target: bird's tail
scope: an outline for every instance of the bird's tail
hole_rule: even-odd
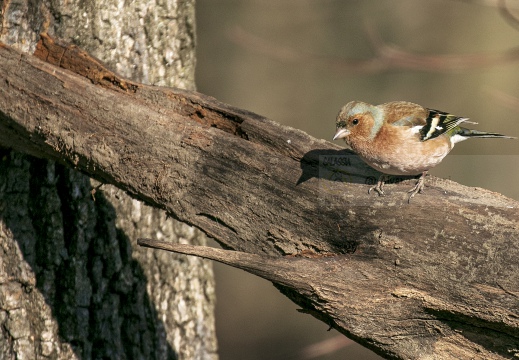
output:
[[[461,129],[456,133],[459,135],[463,137],[470,138],[470,137],[479,138],[503,138],[512,139],[516,139],[518,138],[495,133],[483,132],[475,130],[463,128],[459,128]]]

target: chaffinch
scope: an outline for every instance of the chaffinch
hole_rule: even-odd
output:
[[[366,163],[383,174],[379,178],[377,185],[370,188],[368,193],[374,190],[380,195],[384,195],[383,186],[389,175],[421,175],[415,186],[409,191],[410,195],[408,201],[417,193],[422,192],[427,171],[440,163],[456,143],[471,138],[515,138],[495,133],[490,133],[467,129],[459,126],[462,122],[469,123],[468,118],[459,117],[440,111],[426,108],[413,103],[401,101],[390,102],[376,106],[358,101],[352,101],[345,105],[339,112],[336,122],[336,133],[333,139],[344,139],[354,152],[358,154]]]

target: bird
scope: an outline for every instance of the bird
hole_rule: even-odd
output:
[[[380,196],[384,195],[383,187],[391,175],[410,176],[416,176],[421,175],[414,187],[408,191],[409,195],[408,202],[418,193],[423,192],[425,179],[428,171],[440,163],[453,148],[456,143],[472,138],[503,138],[514,139],[516,138],[496,133],[485,132],[464,128],[459,124],[477,124],[464,117],[459,117],[449,113],[424,107],[415,103],[403,101],[395,101],[377,105],[373,105],[360,101],[351,101],[341,108],[336,120],[336,132],[333,140],[344,139],[347,145],[366,163],[373,168],[382,173],[378,180],[377,184],[369,189],[368,194],[373,190]]]

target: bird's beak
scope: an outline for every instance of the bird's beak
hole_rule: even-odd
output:
[[[339,139],[344,138],[350,134],[350,131],[348,129],[340,128],[342,129],[338,129],[334,137],[333,136],[333,140],[335,140]]]

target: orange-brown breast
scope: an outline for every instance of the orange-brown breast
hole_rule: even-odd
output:
[[[384,173],[394,175],[414,175],[419,174],[439,164],[444,157],[448,154],[452,147],[448,136],[442,136],[426,141],[420,141],[419,134],[410,127],[400,126],[394,126],[385,124],[380,130],[373,140],[365,139],[354,141],[350,145],[355,152],[367,163],[374,168]]]

